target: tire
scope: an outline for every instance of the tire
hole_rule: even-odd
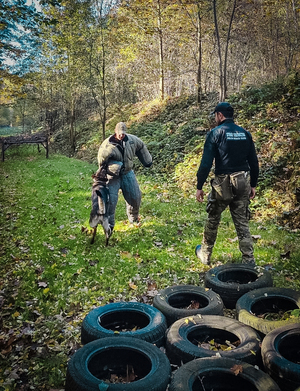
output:
[[[278,384],[282,390],[294,390],[298,387],[300,387],[300,324],[290,324],[274,330],[267,334],[263,340],[262,347],[261,349],[263,362],[266,371]]]
[[[196,316],[184,318],[177,321],[170,327],[167,333],[166,346],[166,353],[171,362],[176,365],[180,365],[181,362],[186,363],[196,358],[202,358],[216,356],[241,360],[253,364],[258,364],[260,357],[260,345],[261,339],[256,331],[234,319],[220,316],[210,315],[202,316],[197,314]],[[214,339],[218,341],[222,340],[224,345],[226,340],[233,342],[238,341],[241,343],[235,348],[228,350],[215,351],[196,345],[200,342],[206,342]]]
[[[284,320],[275,320],[275,321],[263,319],[261,315],[268,313],[280,312],[278,310],[287,311],[300,308],[300,292],[286,288],[266,287],[249,292],[240,298],[237,302],[236,307],[238,320],[243,323],[255,329],[261,333],[266,334],[275,329],[288,324],[300,323],[300,318],[291,318]]]
[[[223,308],[224,306],[221,297],[211,290],[207,290],[202,287],[190,285],[181,285],[177,286],[172,286],[160,291],[153,299],[153,306],[162,312],[166,316],[168,327],[177,320],[185,317],[199,314],[206,315],[223,315]],[[184,308],[190,305],[193,301],[199,303],[199,308],[190,309]]]
[[[107,337],[120,336],[130,336],[138,338],[157,345],[159,347],[163,345],[165,341],[165,335],[167,327],[165,316],[157,309],[147,304],[132,302],[115,302],[94,309],[87,314],[83,321],[81,329],[81,342],[85,344],[94,340]],[[131,329],[128,331],[122,331],[122,328]]]
[[[180,367],[176,372],[173,377],[169,387],[169,391],[186,391],[200,390],[231,391],[280,391],[279,387],[267,374],[251,365],[242,361],[227,358],[212,357],[196,359]]]
[[[65,391],[139,391],[143,390],[152,391],[165,391],[170,379],[171,367],[166,355],[157,347],[145,341],[130,337],[109,337],[97,340],[87,344],[81,348],[73,355],[68,364],[66,378]],[[112,376],[120,376],[122,368],[128,372],[128,368],[131,368],[133,374],[138,377],[135,381],[127,382],[110,383],[108,379]]]
[[[273,286],[272,275],[267,270],[260,271],[255,267],[244,264],[226,264],[224,265],[218,266],[211,269],[205,274],[204,283],[206,287],[210,288],[215,292],[219,294],[223,301],[225,307],[231,309],[235,308],[236,303],[239,298],[246,293],[252,290],[266,287]]]

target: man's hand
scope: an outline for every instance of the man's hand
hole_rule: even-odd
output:
[[[203,202],[204,200],[204,193],[202,189],[201,190],[197,189],[196,196],[197,201],[199,202]]]
[[[250,199],[253,199],[255,196],[255,187],[251,187],[250,195]]]

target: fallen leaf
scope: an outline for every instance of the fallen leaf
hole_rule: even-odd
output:
[[[94,266],[98,264],[100,262],[97,260],[90,260],[89,263],[90,266]]]
[[[202,343],[201,342],[200,347],[207,350],[211,350],[211,345],[208,343]]]
[[[236,376],[240,373],[244,372],[243,371],[243,369],[242,365],[235,364],[231,369],[231,370],[234,374]]]
[[[255,240],[261,239],[261,235],[252,235],[252,238]]]
[[[147,287],[148,291],[153,290],[157,288],[157,285],[155,281],[148,281],[147,283]]]
[[[38,282],[38,287],[47,288],[48,284],[45,282],[42,281]]]
[[[121,251],[120,254],[123,258],[132,258],[132,254],[130,252],[126,251]]]
[[[6,354],[10,353],[12,350],[12,345],[10,345],[7,349],[3,350],[1,350],[1,354],[5,355]]]
[[[200,305],[199,302],[192,300],[191,303],[187,308],[188,309],[199,309]]]

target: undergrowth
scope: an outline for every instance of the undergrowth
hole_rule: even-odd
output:
[[[0,282],[1,329],[0,340],[0,390],[48,390],[52,388],[63,388],[68,358],[80,347],[80,328],[82,320],[91,309],[113,301],[132,300],[151,304],[154,293],[168,286],[179,284],[204,285],[201,276],[209,268],[200,263],[194,252],[195,246],[200,242],[206,216],[205,205],[196,202],[194,185],[184,191],[178,186],[172,174],[157,174],[150,170],[143,170],[138,176],[143,196],[141,210],[141,227],[131,226],[128,222],[125,211],[125,202],[121,194],[116,213],[116,227],[109,246],[105,247],[104,236],[100,229],[94,244],[90,245],[91,231],[88,223],[91,204],[91,175],[97,169],[96,165],[64,156],[51,154],[48,160],[33,147],[19,147],[7,150],[5,162],[0,165],[1,178],[0,215],[1,222],[0,237],[1,241],[0,258],[1,273]],[[265,219],[250,221],[251,232],[255,237],[255,255],[258,266],[270,269],[276,286],[300,289],[299,270],[300,249],[299,233],[281,229],[270,220]],[[213,256],[214,262],[240,262],[241,258],[234,229],[229,212],[224,212]]]
[[[235,119],[237,123],[250,131],[255,142],[260,164],[260,175],[257,190],[257,198],[253,206],[256,217],[262,220],[272,218],[278,224],[290,229],[300,229],[300,137],[299,131],[300,123],[300,80],[297,73],[292,73],[286,77],[278,78],[265,85],[248,87],[228,98],[235,109]],[[193,193],[195,186],[195,177],[202,153],[206,133],[215,126],[210,115],[218,100],[216,94],[205,95],[201,106],[197,106],[195,96],[182,96],[174,98],[167,98],[163,101],[141,102],[127,106],[122,110],[118,110],[107,123],[107,136],[112,133],[116,123],[120,121],[126,122],[130,132],[142,138],[147,145],[154,158],[155,165],[151,172],[155,172],[159,174],[171,174],[179,186],[186,192],[189,188]],[[96,164],[97,151],[100,144],[99,133],[94,126],[88,138],[88,132],[78,132],[78,149],[76,157]],[[59,145],[66,145],[66,141]]]

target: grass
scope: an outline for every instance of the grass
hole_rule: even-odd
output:
[[[109,302],[123,300],[134,300],[150,303],[152,299],[150,289],[160,289],[177,284],[203,285],[199,275],[209,268],[200,264],[194,253],[195,245],[201,242],[201,236],[206,218],[205,205],[196,203],[194,189],[183,194],[169,177],[141,174],[138,178],[143,195],[141,210],[142,227],[129,226],[126,215],[124,198],[120,195],[116,213],[116,227],[109,246],[105,248],[105,240],[100,228],[94,244],[90,245],[91,231],[88,224],[91,202],[91,176],[98,168],[88,163],[58,155],[50,155],[48,160],[31,145],[8,149],[5,162],[0,164],[1,183],[0,208],[1,227],[0,231],[1,249],[0,305],[2,309],[0,341],[0,391],[32,389],[36,390],[63,389],[68,358],[80,347],[80,326],[84,317],[91,309]],[[299,232],[289,232],[266,221],[250,221],[251,232],[258,237],[255,244],[255,255],[258,265],[270,267],[275,285],[300,289],[299,266],[300,255]],[[240,262],[241,258],[236,241],[232,241],[236,236],[229,212],[225,210],[213,255],[214,261],[227,262]]]

